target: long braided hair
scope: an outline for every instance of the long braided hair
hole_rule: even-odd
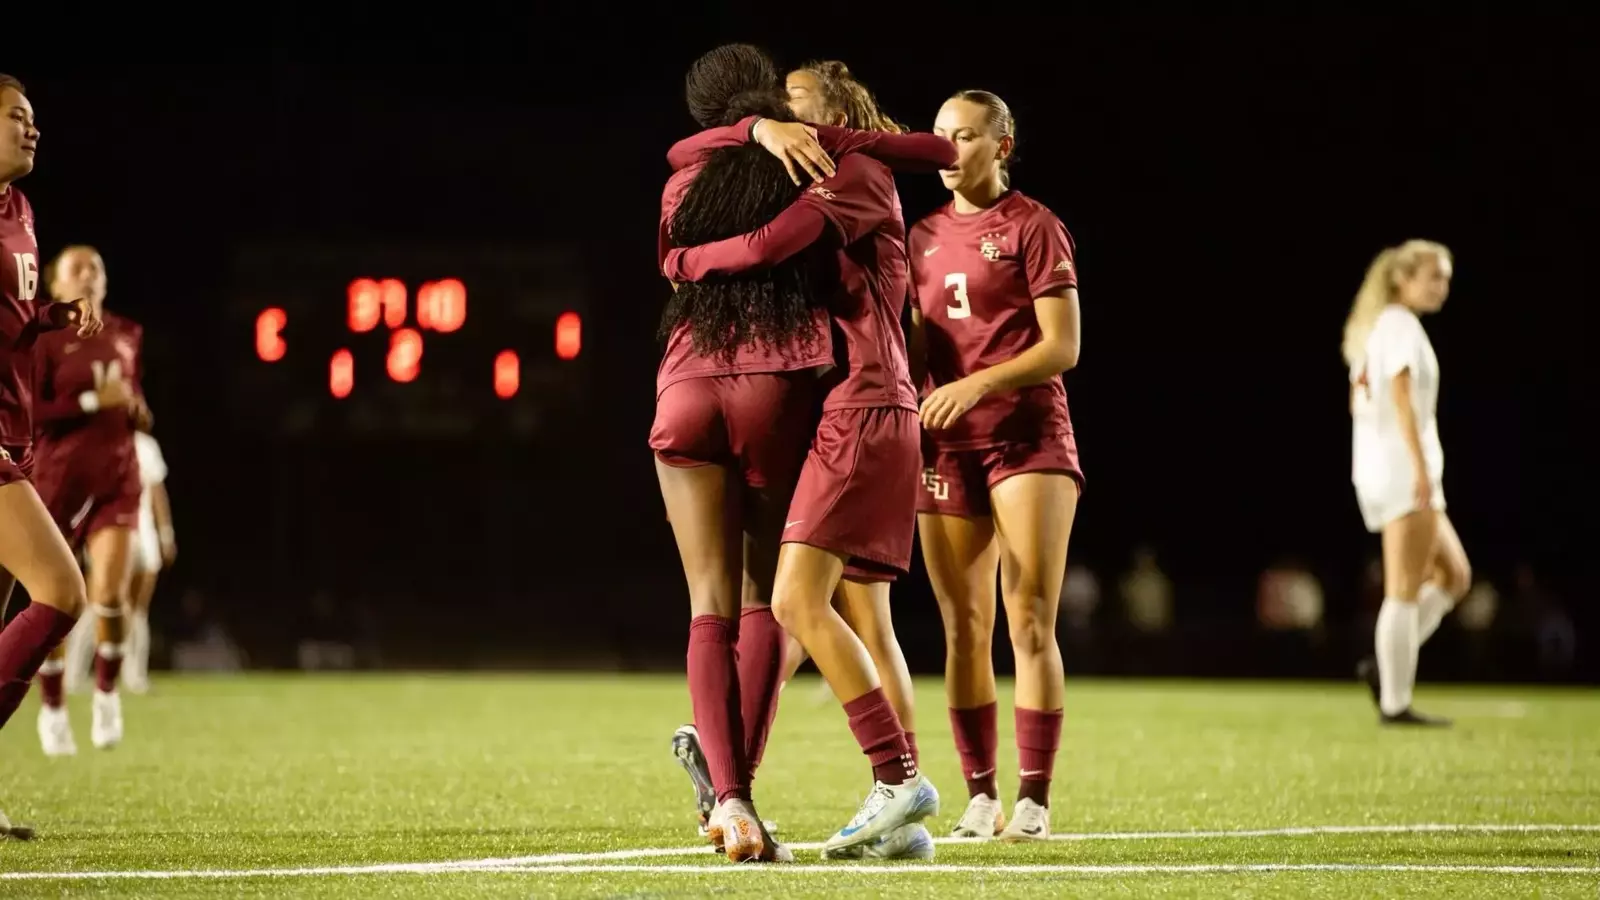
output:
[[[664,312],[658,333],[663,341],[681,326],[687,325],[695,354],[730,359],[741,346],[766,344],[783,355],[812,353],[817,339],[814,310],[825,305],[828,284],[839,280],[832,253],[814,247],[770,268],[721,279],[680,285]],[[770,222],[796,200],[802,189],[794,184],[781,162],[759,146],[747,144],[713,152],[674,213],[668,228],[675,245],[690,247],[745,234]],[[689,110],[703,127],[730,125],[752,115],[793,122],[774,63],[759,49],[744,43],[715,48],[694,63],[685,79]]]

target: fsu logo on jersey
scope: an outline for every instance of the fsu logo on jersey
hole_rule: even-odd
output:
[[[1001,233],[989,233],[980,237],[979,251],[983,257],[992,262],[1000,260],[1002,252],[1001,245],[1008,242],[1008,237]]]

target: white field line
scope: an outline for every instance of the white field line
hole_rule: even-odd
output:
[[[1051,841],[1121,841],[1247,839],[1333,835],[1451,833],[1485,834],[1508,833],[1600,833],[1600,824],[1403,824],[1397,825],[1317,826],[1242,830],[1069,833],[1052,835]],[[713,852],[707,843],[688,846],[660,848],[643,848],[596,852],[546,854],[477,861],[485,867],[571,864],[706,855]],[[936,845],[981,843],[981,839],[941,837],[933,839]],[[785,845],[796,851],[819,851],[824,845],[820,842],[798,842]]]
[[[1034,864],[1005,865],[917,864],[897,865],[849,863],[841,864],[697,866],[693,865],[572,865],[516,867],[481,870],[496,872],[586,874],[624,872],[658,874],[693,874],[753,872],[820,874],[847,871],[853,874],[903,875],[929,873],[1011,874],[1073,874],[1096,875],[1318,872],[1342,873],[1361,872],[1510,874],[1600,874],[1600,866],[1530,866],[1387,864],[1211,864],[1177,865],[1116,864],[1106,865]]]
[[[1336,864],[1062,865],[926,865],[840,864],[767,866],[634,865],[598,864],[612,861],[710,854],[708,845],[686,847],[648,848],[587,853],[565,853],[455,861],[288,868],[42,872],[0,872],[0,881],[148,879],[153,880],[266,878],[401,874],[440,874],[460,872],[546,872],[572,874],[600,872],[655,872],[673,874],[711,874],[727,872],[859,872],[882,873],[943,872],[950,873],[1181,874],[1276,872],[1413,872],[1507,874],[1600,874],[1600,866],[1519,866]],[[1465,833],[1600,833],[1600,824],[1417,824],[1407,825],[1320,826],[1226,831],[1120,832],[1053,835],[1055,841],[1257,838],[1365,834]],[[795,850],[817,850],[821,843],[789,844]],[[972,843],[969,839],[941,838],[939,844]]]

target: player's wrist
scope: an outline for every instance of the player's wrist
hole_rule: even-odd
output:
[[[766,119],[760,116],[756,116],[750,127],[748,137],[748,142],[755,143],[760,143],[759,130],[762,124]]]
[[[92,389],[81,393],[78,397],[78,402],[81,410],[87,414],[92,414],[98,411],[101,407],[101,401],[98,393]]]

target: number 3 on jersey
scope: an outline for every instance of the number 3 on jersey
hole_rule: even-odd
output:
[[[954,304],[947,306],[947,315],[949,319],[963,319],[971,316],[971,308],[967,291],[967,274],[958,272],[954,272],[946,275],[944,283],[945,287],[954,289]]]
[[[39,272],[34,254],[30,253],[13,253],[18,277],[18,290],[17,294],[19,301],[24,302],[32,301],[37,294]]]

